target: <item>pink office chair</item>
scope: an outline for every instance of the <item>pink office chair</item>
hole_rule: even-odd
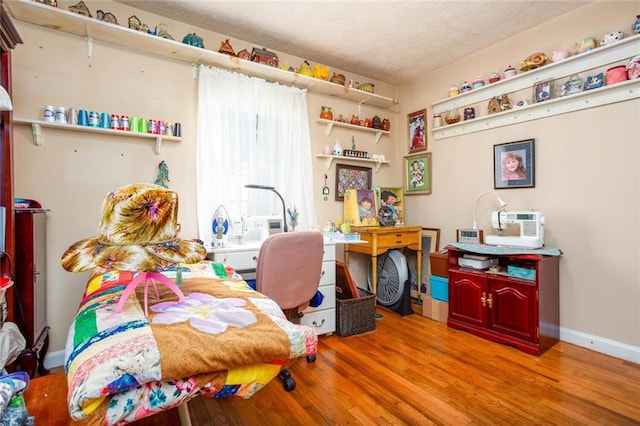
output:
[[[256,269],[256,289],[276,302],[291,322],[299,322],[299,318],[303,316],[303,311],[317,292],[321,276],[324,247],[323,238],[321,232],[306,231],[275,234],[267,238],[263,243],[260,249]],[[286,391],[292,391],[295,387],[295,383],[287,369],[283,369],[278,376],[283,380]],[[307,356],[308,363],[315,361],[315,355]]]

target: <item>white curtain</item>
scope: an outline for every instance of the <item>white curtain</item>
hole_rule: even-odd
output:
[[[306,90],[291,87],[200,64],[198,85],[197,148],[196,162],[198,223],[200,238],[206,242],[211,242],[211,218],[217,207],[223,205],[232,218],[250,215],[283,215],[282,201],[271,191],[245,188],[245,184],[256,184],[274,187],[284,198],[287,209],[297,209],[300,213],[297,229],[307,229],[317,226],[312,190],[312,154],[308,120]]]

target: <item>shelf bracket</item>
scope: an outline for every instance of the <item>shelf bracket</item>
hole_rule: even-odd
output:
[[[85,39],[87,43],[87,54],[88,58],[91,58],[92,54],[93,43],[93,39],[90,32],[89,25],[85,23],[86,34]]]
[[[374,164],[375,172],[375,173],[379,173],[378,172],[380,168],[383,163],[381,162],[377,162]]]
[[[192,68],[192,75],[194,82],[197,78],[197,74],[198,70],[196,62],[191,64]]]
[[[329,170],[331,168],[333,160],[334,159],[333,156],[330,156],[326,158],[325,169],[325,170]]]
[[[42,146],[43,141],[42,140],[42,135],[41,128],[40,124],[34,123],[32,123],[33,143],[37,146]]]
[[[326,128],[325,130],[326,136],[330,136],[331,132],[333,128],[333,122],[326,124]]]
[[[378,143],[382,135],[382,132],[381,131],[377,131],[376,134],[375,140],[376,144]]]
[[[162,137],[157,137],[156,140],[155,148],[155,152],[158,156],[160,154],[161,150],[162,141]]]

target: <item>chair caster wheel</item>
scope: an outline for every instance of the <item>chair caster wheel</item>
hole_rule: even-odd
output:
[[[295,389],[296,385],[296,384],[295,380],[291,377],[289,370],[285,369],[281,371],[280,372],[278,376],[283,381],[284,389],[288,392],[289,392]]]
[[[316,354],[311,354],[313,355],[308,355],[306,358],[308,363],[312,363],[316,361]]]

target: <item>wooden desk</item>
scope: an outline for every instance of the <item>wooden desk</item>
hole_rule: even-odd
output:
[[[377,257],[391,249],[408,248],[416,251],[416,266],[418,289],[418,299],[421,300],[421,281],[422,249],[421,226],[392,226],[384,227],[381,226],[377,227],[362,227],[354,228],[354,231],[360,233],[360,238],[367,242],[356,244],[346,244],[344,250],[345,262],[348,266],[350,253],[360,253],[370,255],[372,262],[372,289],[374,294],[377,294]]]

